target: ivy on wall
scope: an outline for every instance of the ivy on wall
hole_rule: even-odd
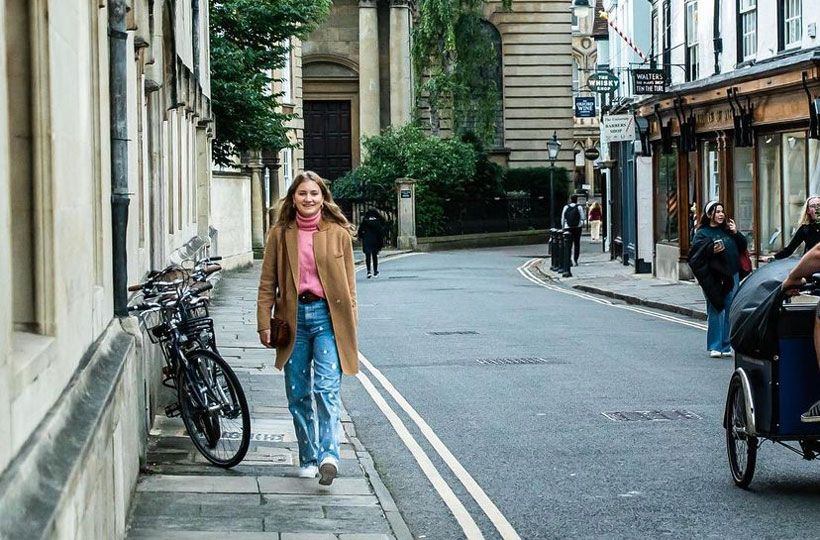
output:
[[[481,9],[486,0],[418,0],[418,16],[413,33],[412,59],[415,73],[419,74],[416,90],[420,105],[428,108],[431,134],[438,136],[441,132],[443,119],[449,117],[456,135],[472,131],[486,144],[491,143],[495,132],[496,113],[501,97],[497,84],[497,51],[482,19]],[[512,0],[502,0],[502,7],[508,10],[511,6]]]

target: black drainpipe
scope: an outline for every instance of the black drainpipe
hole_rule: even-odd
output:
[[[128,58],[126,25],[126,0],[110,0],[108,4],[109,26],[109,72],[111,171],[112,239],[114,312],[116,316],[127,316],[127,265],[126,236],[128,217],[128,208],[130,200],[128,188],[127,77],[127,64]]]
[[[720,63],[720,58],[722,51],[721,22],[720,18],[721,4],[721,0],[714,0],[713,23],[713,34],[714,56],[714,74],[718,74],[721,72]]]

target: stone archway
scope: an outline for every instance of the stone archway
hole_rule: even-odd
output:
[[[333,180],[345,172],[358,166],[360,162],[359,91],[359,78],[358,65],[346,57],[335,55],[311,55],[304,58],[302,71],[303,83],[305,169],[314,169],[321,175]]]

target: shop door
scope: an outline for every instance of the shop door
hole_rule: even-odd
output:
[[[636,187],[635,176],[635,157],[631,142],[622,143],[622,180],[623,216],[622,220],[623,260],[624,264],[630,263],[634,264],[637,257],[637,251],[636,247],[637,239]]]
[[[314,171],[327,180],[333,181],[350,171],[352,167],[351,126],[351,106],[350,101],[313,101],[309,100],[304,102],[304,118],[305,122],[304,133],[305,169]]]

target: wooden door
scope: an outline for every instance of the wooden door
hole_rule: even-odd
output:
[[[305,122],[304,133],[305,169],[314,171],[327,180],[333,181],[351,170],[352,166],[351,125],[351,101],[339,101],[309,100],[304,102],[304,118]]]

